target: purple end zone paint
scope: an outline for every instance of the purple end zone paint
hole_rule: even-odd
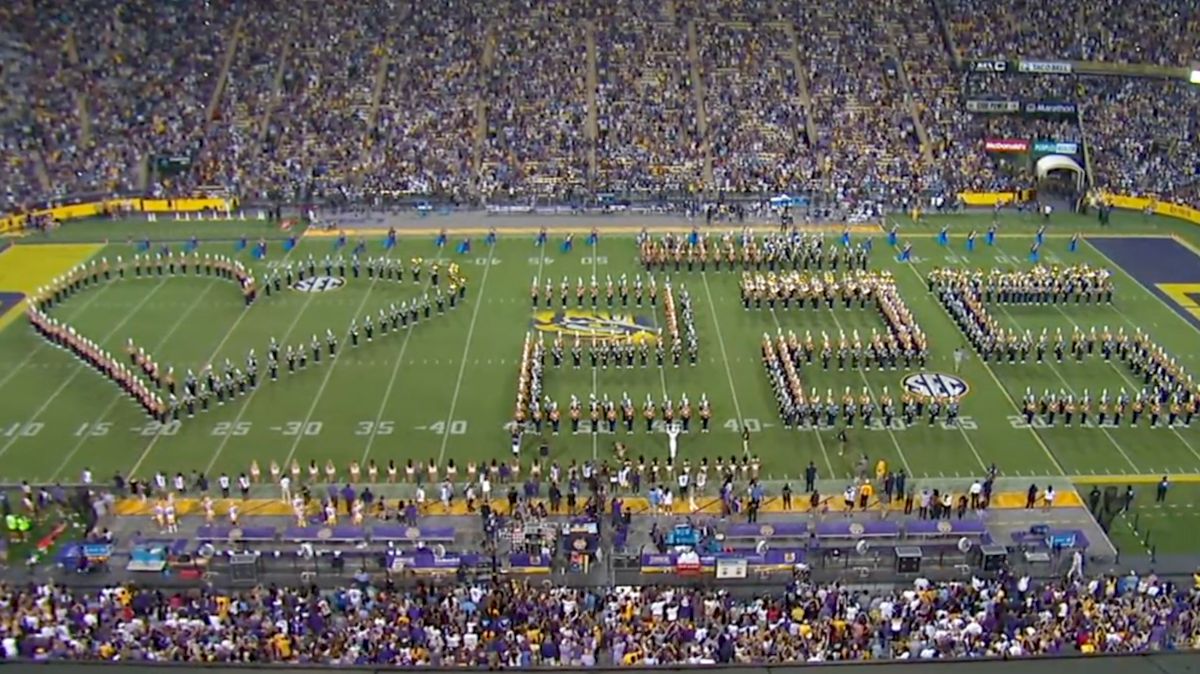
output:
[[[8,249],[12,245],[11,241],[5,240],[0,240],[0,253],[2,253]]]
[[[24,293],[14,292],[0,292],[0,317],[6,314],[12,309],[23,301],[25,297]]]
[[[1190,323],[1200,330],[1200,319],[1188,312],[1159,288],[1157,284],[1200,284],[1200,257],[1175,239],[1160,237],[1088,237],[1087,240],[1114,263],[1121,267]],[[1200,297],[1195,297],[1196,302],[1200,304]]]

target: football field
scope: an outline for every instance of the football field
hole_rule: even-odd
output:
[[[634,234],[602,232],[595,246],[577,234],[572,251],[564,252],[558,231],[540,248],[530,231],[502,230],[494,247],[476,232],[469,252],[457,253],[458,232],[440,249],[430,233],[402,237],[396,248],[384,249],[382,233],[366,236],[367,257],[390,255],[409,268],[414,257],[460,265],[469,282],[465,302],[441,316],[349,346],[348,325],[423,294],[424,284],[345,275],[344,283],[316,284],[272,294],[246,309],[237,287],[226,280],[192,274],[115,280],[82,290],[52,314],[119,355],[130,338],[182,375],[229,360],[240,366],[253,348],[260,359],[260,379],[266,380],[265,356],[270,340],[305,347],[331,330],[342,341],[339,354],[258,386],[237,399],[167,424],[152,421],[108,380],[40,338],[13,308],[0,335],[0,480],[74,483],[86,467],[104,481],[113,473],[243,473],[249,465],[332,460],[343,474],[350,461],[463,463],[507,459],[522,345],[535,326],[529,286],[583,279],[650,279],[639,263]],[[740,299],[741,271],[654,271],[656,284],[690,296],[700,353],[697,365],[608,368],[545,366],[545,392],[565,410],[570,397],[641,401],[706,397],[712,404],[712,432],[681,437],[680,452],[690,458],[741,455],[741,428],[746,428],[768,479],[795,479],[812,460],[824,478],[844,478],[863,453],[922,479],[978,476],[994,462],[1005,476],[1109,479],[1200,474],[1200,423],[1166,428],[1025,424],[1018,406],[1027,389],[1099,397],[1102,391],[1139,390],[1142,384],[1122,361],[1093,358],[1036,364],[982,363],[973,353],[956,373],[952,353],[968,343],[925,282],[934,267],[1026,268],[1035,221],[1007,215],[995,244],[966,252],[963,241],[969,229],[985,230],[992,216],[969,215],[901,225],[901,239],[911,243],[915,261],[901,264],[877,226],[852,233],[855,243],[873,237],[872,269],[891,270],[903,299],[929,338],[931,357],[926,366],[876,371],[805,366],[804,383],[822,392],[894,396],[939,382],[958,382],[966,387],[959,423],[855,426],[842,455],[835,430],[785,429],[760,356],[763,333],[868,334],[884,325],[875,308],[744,309]],[[1021,330],[1142,329],[1190,372],[1197,370],[1200,258],[1192,249],[1197,236],[1179,225],[1126,214],[1101,231],[1088,219],[1058,215],[1040,252],[1043,264],[1087,264],[1112,269],[1117,290],[1114,303],[990,307],[999,322]],[[232,244],[244,223],[73,223],[46,238],[30,236],[0,253],[0,299],[17,300],[80,261],[133,255],[130,239],[148,238],[176,249],[194,233],[202,253],[230,255],[262,269],[335,254],[333,238],[308,235],[286,253],[276,231],[262,262]],[[660,425],[648,433],[640,420],[633,433],[583,432],[524,437],[525,458],[545,439],[552,461],[612,459],[614,442],[626,443],[630,456],[666,457],[668,440]],[[630,306],[612,311],[652,332],[666,323],[663,306]],[[949,246],[938,245],[935,234],[944,222],[952,226]],[[1077,251],[1068,251],[1068,237],[1077,230],[1085,233]],[[841,233],[840,226],[826,234],[832,245]],[[617,222],[636,231],[636,220]],[[731,227],[713,224],[713,235]]]

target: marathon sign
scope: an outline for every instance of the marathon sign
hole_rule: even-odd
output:
[[[1070,142],[1051,141],[1035,141],[1033,147],[1034,154],[1046,155],[1051,154],[1070,155],[1074,155],[1078,153],[1078,144]]]
[[[965,64],[968,72],[983,73],[1005,73],[1009,71],[1009,62],[1002,59],[975,59],[973,60],[967,60]]]
[[[1044,101],[1027,101],[1022,104],[1022,112],[1027,115],[1073,115],[1077,113],[1077,104],[1070,102]]]
[[[1040,61],[1020,60],[1017,65],[1019,72],[1037,74],[1070,74],[1074,71],[1071,62],[1055,61]]]
[[[989,152],[1012,153],[1022,153],[1029,151],[1029,141],[1024,139],[1007,139],[989,138],[985,140],[985,150]]]
[[[1009,114],[1018,113],[1021,108],[1020,102],[1016,101],[994,100],[967,100],[965,106],[968,111],[973,113],[994,114]]]

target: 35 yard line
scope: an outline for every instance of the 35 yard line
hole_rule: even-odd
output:
[[[216,279],[210,277],[208,285],[196,300],[180,316],[167,332],[154,347],[151,353],[156,353],[169,343],[171,337],[183,326],[187,319],[202,303],[204,299],[220,282]],[[88,440],[90,436],[85,432],[79,439],[71,450],[62,461],[49,480],[53,483]],[[96,419],[97,422],[103,421],[119,403],[125,400],[126,395],[122,394],[114,397],[109,404]],[[93,424],[89,423],[89,427]]]
[[[252,305],[244,308],[212,353],[204,362],[211,363],[218,357],[225,345],[245,318],[254,309]],[[137,461],[126,475],[126,477],[135,476],[137,471],[148,457],[163,434],[156,434],[149,442]],[[311,302],[315,297],[316,293],[309,293],[309,297],[305,301],[284,336],[284,343]],[[209,472],[227,443],[231,435],[226,435],[222,440],[206,468],[205,473]],[[250,390],[234,422],[240,422],[245,409],[258,388]],[[295,251],[299,250],[300,246],[296,245],[283,256],[279,263],[288,260]],[[265,275],[266,266],[263,270]]]
[[[133,309],[128,312],[122,320],[97,343],[102,344],[108,341],[122,329],[130,320],[163,286],[168,278],[164,277],[154,288],[143,297]],[[35,420],[42,415],[79,374],[91,368],[81,366],[75,369],[43,403],[32,416],[30,420]],[[0,457],[3,457],[21,436],[15,434],[0,450]]]
[[[722,360],[730,388],[732,400],[739,426],[744,426],[742,413],[730,367],[725,343],[723,337],[716,308],[707,279],[707,272],[702,271],[700,275],[705,289],[721,353]]]
[[[492,265],[494,249],[491,249],[486,259],[485,270],[475,297],[475,303],[465,343],[458,374],[443,434],[437,465],[441,467],[444,463],[446,449],[450,434],[450,429],[454,419],[454,415],[468,361],[469,352],[480,309],[483,303],[483,295]]]
[[[341,359],[335,357],[329,361],[329,365],[306,414],[302,425],[297,433],[287,456],[282,465],[286,467],[291,463],[300,443],[306,435],[304,430],[308,425],[322,398],[335,370]],[[380,277],[380,273],[375,276],[367,287],[362,299],[355,310],[352,322],[356,322],[359,316],[363,312]],[[348,326],[342,338],[343,343],[350,340],[350,327]],[[410,335],[415,326],[409,328]]]

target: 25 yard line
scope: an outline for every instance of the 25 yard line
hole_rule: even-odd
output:
[[[480,309],[483,303],[483,295],[491,268],[494,251],[493,247],[486,259],[485,270],[475,297],[475,304],[470,322],[462,356],[460,367],[452,397],[449,412],[443,432],[443,438],[439,453],[437,464],[439,466],[443,465],[451,428],[462,383],[468,361],[469,352]]]

